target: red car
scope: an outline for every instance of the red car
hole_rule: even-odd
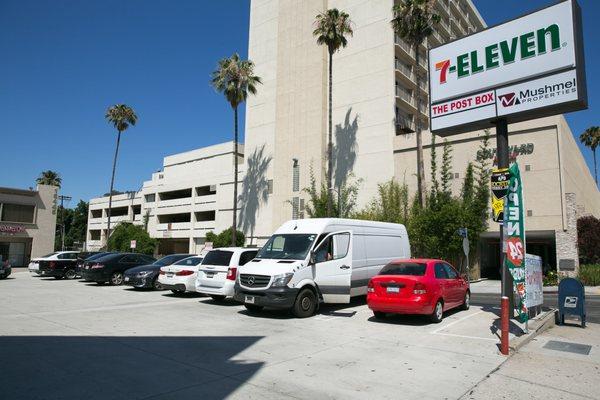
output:
[[[383,318],[388,313],[429,315],[432,321],[437,323],[442,320],[443,312],[459,306],[464,310],[469,309],[470,293],[469,282],[461,277],[459,273],[448,263],[442,260],[432,259],[406,259],[393,261],[387,265],[375,276],[368,283],[367,303],[376,318]]]

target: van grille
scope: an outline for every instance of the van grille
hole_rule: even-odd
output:
[[[241,285],[252,288],[258,288],[265,287],[269,284],[270,276],[260,275],[244,274],[240,274],[240,281]]]

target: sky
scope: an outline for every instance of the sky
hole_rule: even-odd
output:
[[[164,156],[231,140],[233,135],[233,116],[230,105],[209,86],[210,75],[219,59],[237,52],[243,57],[247,57],[250,0],[199,1],[195,0],[105,0],[91,1],[69,0],[0,0],[0,161],[0,187],[33,188],[40,171],[51,169],[59,172],[63,180],[61,193],[74,197],[68,206],[73,207],[79,199],[87,200],[108,193],[116,133],[103,117],[108,106],[124,102],[134,108],[139,118],[138,123],[123,134],[118,161],[115,190],[138,190],[144,181],[161,168]],[[575,136],[591,125],[600,125],[598,118],[600,80],[595,74],[600,57],[600,42],[593,26],[600,20],[600,0],[580,0],[583,18],[589,109],[565,115]],[[554,3],[548,0],[474,0],[475,5],[489,26]],[[591,169],[591,150],[580,147]],[[244,111],[242,106],[239,131],[243,133]]]

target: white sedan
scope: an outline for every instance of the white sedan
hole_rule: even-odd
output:
[[[195,292],[195,284],[198,268],[203,259],[203,256],[192,256],[179,261],[171,265],[167,266],[161,267],[158,279],[158,281],[164,289],[170,290],[174,293],[184,293],[187,291]]]

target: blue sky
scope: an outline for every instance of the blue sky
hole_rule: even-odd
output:
[[[0,186],[27,188],[33,185],[41,170],[57,170],[63,177],[63,194],[73,195],[72,207],[79,198],[86,200],[108,191],[116,134],[104,119],[105,108],[116,103],[125,103],[135,107],[140,122],[124,134],[119,158],[115,188],[119,190],[135,190],[159,168],[165,155],[230,140],[232,136],[232,112],[227,103],[209,85],[209,76],[219,58],[238,52],[247,57],[249,0],[198,1],[194,0],[113,0],[91,1],[70,0],[38,1],[0,0],[0,108],[2,115],[0,122],[1,151]],[[592,26],[600,20],[600,3],[596,0],[580,0],[584,16],[585,49],[589,98],[589,110],[566,115],[572,130],[577,135],[588,126],[600,124],[597,118],[600,82],[594,74],[600,53],[600,44]],[[546,0],[474,0],[487,24],[495,24],[552,3]],[[591,151],[584,149],[583,153],[591,166]]]

